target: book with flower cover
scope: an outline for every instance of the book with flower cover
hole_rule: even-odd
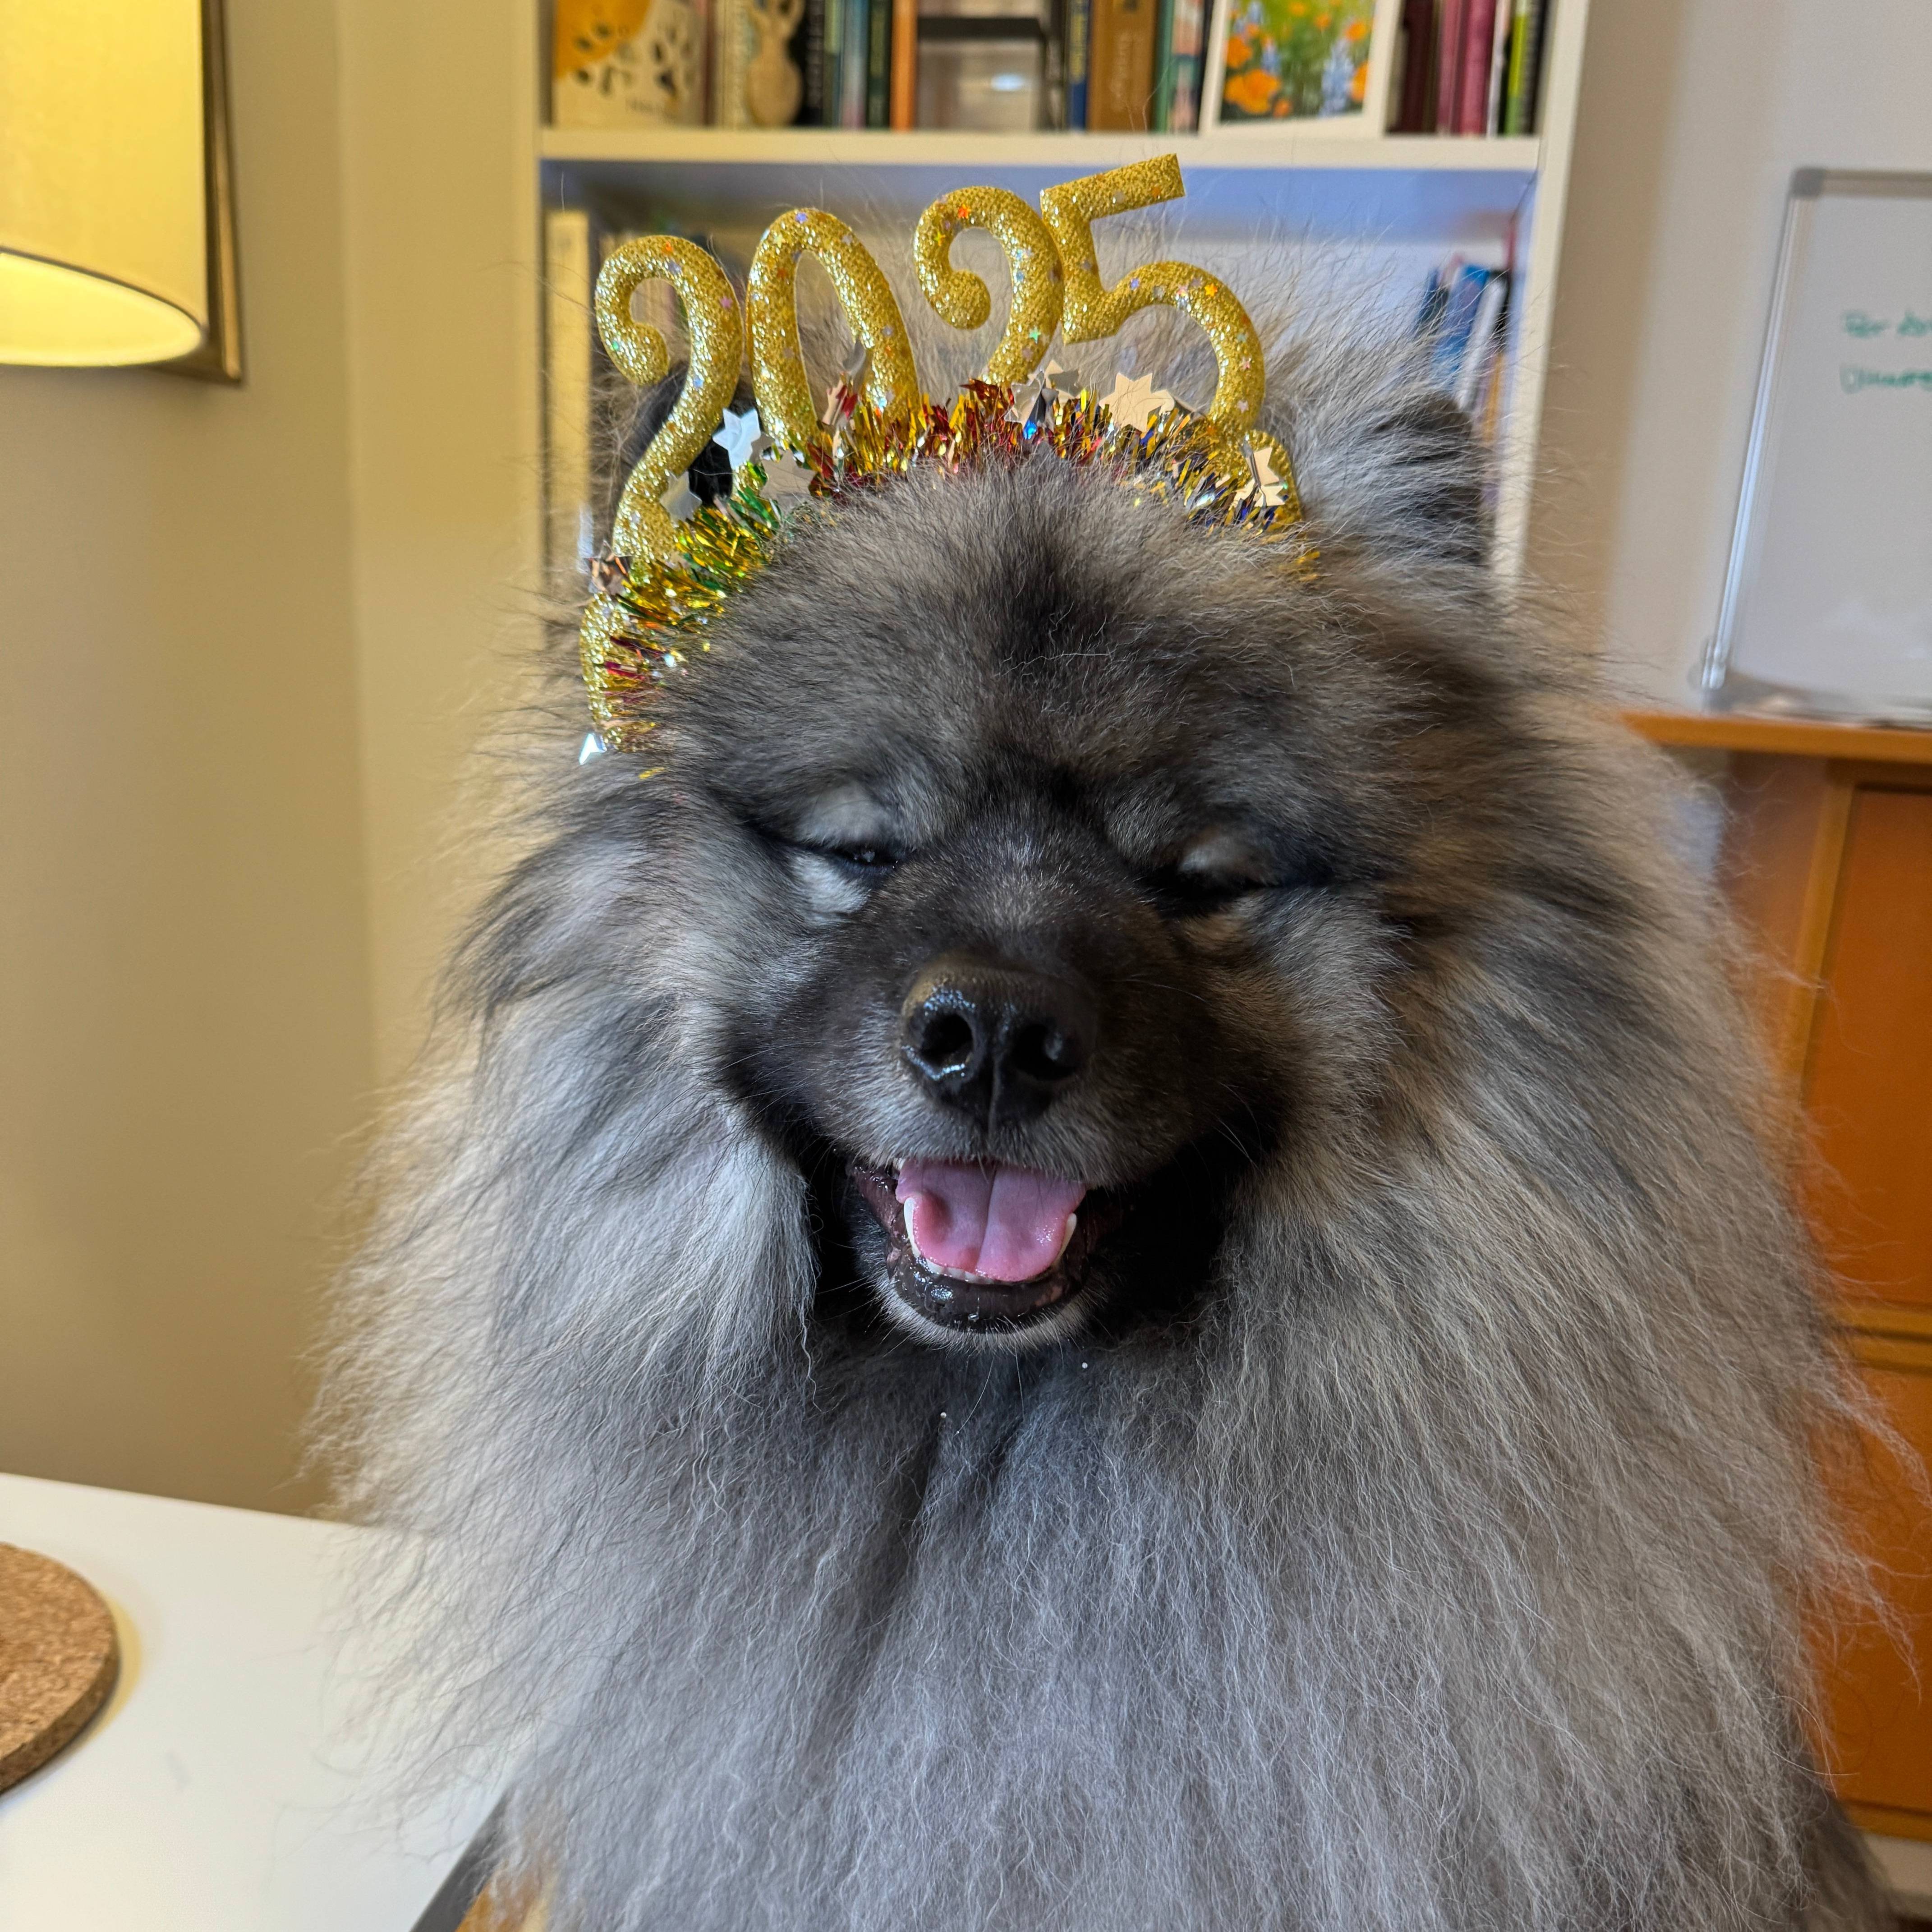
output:
[[[1377,12],[1388,11],[1388,39],[1395,38],[1390,0],[1327,0],[1318,7],[1305,0],[1218,0],[1210,83],[1204,90],[1200,124],[1222,127],[1292,118],[1324,121],[1339,128],[1370,115],[1380,128],[1390,47],[1373,56]],[[1371,83],[1378,68],[1384,77],[1370,101]]]

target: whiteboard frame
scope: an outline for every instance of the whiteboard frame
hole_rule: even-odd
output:
[[[1762,541],[1761,470],[1771,438],[1780,363],[1798,273],[1817,204],[1826,194],[1932,200],[1932,173],[1826,169],[1810,166],[1795,170],[1791,178],[1729,558],[1715,632],[1706,650],[1699,679],[1706,708],[1918,724],[1932,724],[1932,691],[1922,707],[1822,689],[1774,684],[1731,668],[1738,613]]]

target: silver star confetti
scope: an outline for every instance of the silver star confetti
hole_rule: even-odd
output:
[[[1156,416],[1173,406],[1174,398],[1169,392],[1154,388],[1152,377],[1143,376],[1130,379],[1124,374],[1116,374],[1113,389],[1100,400],[1108,406],[1114,424],[1130,425],[1138,431],[1144,431]]]
[[[727,409],[722,416],[720,428],[711,440],[727,452],[734,475],[748,463],[760,459],[770,444],[762,433],[758,412],[755,408],[739,413]]]

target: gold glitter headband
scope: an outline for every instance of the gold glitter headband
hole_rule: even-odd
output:
[[[803,460],[814,496],[833,500],[929,460],[951,468],[1042,445],[1067,461],[1104,464],[1144,491],[1181,502],[1190,515],[1284,536],[1302,515],[1288,452],[1258,427],[1265,387],[1263,349],[1248,314],[1226,284],[1189,264],[1164,260],[1135,268],[1109,290],[1099,278],[1092,223],[1184,195],[1178,160],[1172,154],[1046,188],[1038,212],[1007,190],[974,186],[948,193],[920,217],[914,248],[921,291],[943,322],[963,330],[982,326],[992,306],[984,280],[950,262],[952,242],[967,227],[990,232],[1008,260],[1011,313],[981,382],[970,383],[948,409],[922,395],[902,315],[884,274],[846,225],[822,210],[796,208],[772,223],[754,252],[742,313],[724,272],[704,249],[680,237],[644,237],[614,253],[598,278],[597,326],[614,364],[638,387],[653,387],[668,374],[668,351],[660,332],[632,318],[632,297],[644,281],[668,280],[682,303],[690,341],[689,368],[676,405],[626,481],[581,630],[583,668],[598,737],[607,748],[636,750],[650,730],[652,689],[684,663],[718,606],[776,553],[782,524],[756,460],[738,465],[730,497],[679,524],[661,502],[724,422],[748,346],[760,427],[776,448]],[[1201,324],[1214,350],[1219,379],[1207,410],[1197,416],[1156,392],[1149,422],[1114,424],[1107,404],[1038,380],[1027,409],[1016,406],[1011,388],[1035,376],[1057,332],[1070,344],[1112,336],[1133,314],[1154,304],[1177,307]],[[806,254],[822,266],[863,350],[863,397],[847,381],[835,387],[823,421],[812,405],[799,335],[794,274]]]

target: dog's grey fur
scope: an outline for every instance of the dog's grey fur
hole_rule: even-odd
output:
[[[1864,1863],[1806,1745],[1804,1616],[1857,1577],[1824,1506],[1814,1459],[1856,1413],[1817,1313],[1809,1253],[1760,1142],[1763,1095],[1726,976],[1712,898],[1669,856],[1666,772],[1602,715],[1586,675],[1512,615],[1486,571],[1480,470],[1468,436],[1397,352],[1286,350],[1270,386],[1322,557],[1312,584],[1270,550],[1042,460],[1011,474],[914,479],[803,530],[672,693],[650,756],[568,763],[560,728],[533,837],[458,962],[444,1054],[396,1136],[332,1396],[352,1509],[418,1534],[405,1590],[448,1745],[519,1753],[510,1817],[514,1854],[548,1874],[558,1932],[914,1932],[914,1928],[1400,1932],[1847,1928],[1880,1923]],[[1324,844],[1326,865],[1192,921],[1126,912],[1277,1130],[1209,1123],[1234,1150],[1198,1280],[1031,1350],[960,1349],[827,1309],[828,1206],[746,1065],[778,1054],[807,1128],[868,1159],[902,1154],[914,1112],[872,1010],[824,990],[862,970],[898,884],[844,902],[748,827],[858,778],[893,792],[901,830],[942,854],[956,823],[999,820],[938,876],[962,919],[1039,920],[1181,796],[1252,808]],[[1108,1119],[1028,1142],[1038,1163],[1134,1180],[1184,1138],[1154,1095],[1120,1093]],[[1013,803],[999,775],[1051,770],[1109,808]]]

